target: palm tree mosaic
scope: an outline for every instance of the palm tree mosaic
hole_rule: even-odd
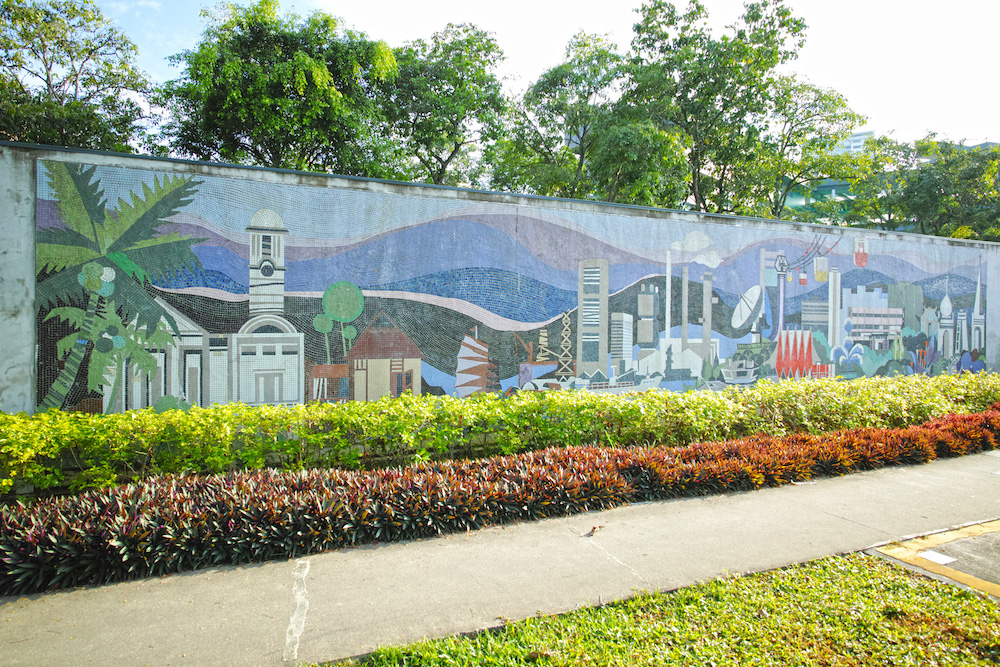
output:
[[[143,183],[140,194],[133,191],[110,209],[95,168],[58,161],[42,162],[56,200],[60,226],[36,229],[36,303],[43,320],[58,318],[76,329],[56,344],[62,368],[40,402],[41,409],[61,408],[89,358],[86,387],[96,392],[111,379],[113,396],[117,392],[122,369],[129,363],[141,369],[156,365],[149,350],[171,345],[170,331],[178,332],[175,320],[146,289],[150,281],[165,277],[173,272],[201,268],[191,246],[203,240],[171,233],[159,233],[163,224],[191,201],[199,182],[189,177],[173,176],[154,177],[152,185]]]

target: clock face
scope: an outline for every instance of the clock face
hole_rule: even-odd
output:
[[[274,273],[275,270],[272,262],[268,260],[264,260],[260,265],[259,269],[261,274],[265,277],[271,277]]]

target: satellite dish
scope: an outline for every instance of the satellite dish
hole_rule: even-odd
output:
[[[763,306],[763,290],[759,285],[755,285],[740,295],[739,301],[732,315],[731,326],[735,329],[739,330],[747,326],[759,317]]]

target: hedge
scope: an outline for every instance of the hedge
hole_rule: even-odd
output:
[[[474,529],[487,525],[564,515],[636,501],[746,490],[891,465],[916,463],[995,448],[1000,427],[1000,404],[982,413],[949,416],[918,426],[895,429],[860,428],[826,434],[756,435],[732,441],[674,447],[625,448],[577,446],[475,460],[432,462],[376,471],[318,470],[287,472],[272,470],[245,471],[209,476],[167,476],[105,490],[0,506],[0,595],[16,595],[58,588],[106,583],[205,567],[289,558],[353,544],[411,539]]]
[[[750,388],[680,393],[657,391],[617,395],[579,391],[523,392],[507,397],[491,393],[466,399],[411,395],[372,402],[250,407],[238,404],[160,413],[148,410],[102,415],[51,411],[33,415],[0,413],[0,494],[104,488],[158,474],[272,468],[291,470],[318,468],[366,469],[424,461],[518,453],[556,446],[606,445],[621,446],[683,446],[693,442],[738,438],[757,433],[820,433],[845,428],[906,426],[946,414],[980,411],[1000,399],[1000,374],[982,373],[931,377],[915,376],[848,381],[814,380],[763,381]]]

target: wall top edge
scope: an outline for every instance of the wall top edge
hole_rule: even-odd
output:
[[[839,235],[865,236],[878,239],[930,243],[945,243],[952,246],[991,249],[1000,248],[1000,243],[923,235],[911,232],[874,230],[856,227],[843,227],[725,214],[709,213],[624,204],[482,190],[413,182],[407,182],[324,173],[155,156],[4,141],[0,141],[0,150],[8,148],[28,159],[52,159],[64,161],[78,161],[82,158],[89,164],[152,170],[168,169],[196,174],[232,178],[253,179],[290,184],[424,196],[453,198],[475,202],[486,202],[629,216],[752,228],[784,228],[790,231]]]

